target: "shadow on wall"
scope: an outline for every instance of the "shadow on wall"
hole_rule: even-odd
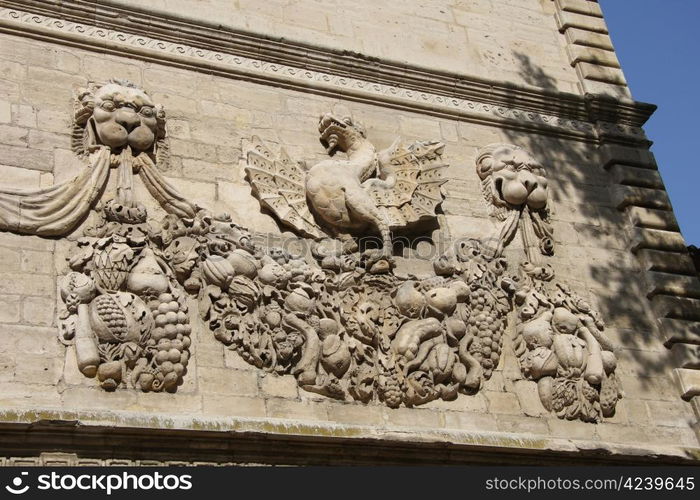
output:
[[[625,216],[613,206],[611,193],[612,180],[603,168],[595,143],[554,137],[542,133],[502,129],[507,141],[528,150],[545,166],[549,183],[555,243],[555,255],[551,260],[556,272],[556,280],[569,285],[598,309],[606,323],[606,331],[619,347],[618,360],[625,359],[643,368],[643,376],[634,375],[643,387],[650,388],[653,383],[652,376],[670,376],[672,367],[671,351],[663,348],[647,296],[641,267],[631,252]],[[553,80],[524,53],[514,53],[520,64],[519,74],[530,84],[548,90],[556,90]],[[556,99],[552,99],[551,113],[556,115],[562,112]],[[621,375],[631,374],[627,369]]]
[[[551,91],[556,91],[557,89],[555,79],[547,74],[542,68],[532,63],[530,57],[525,53],[514,51],[513,54],[517,63],[519,64],[518,75],[529,85]]]

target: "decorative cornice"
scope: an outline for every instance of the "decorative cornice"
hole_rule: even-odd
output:
[[[386,106],[416,110],[433,115],[453,117],[474,122],[494,123],[509,127],[540,131],[595,141],[598,129],[612,126],[599,120],[614,120],[614,125],[625,142],[645,141],[641,126],[655,108],[651,105],[557,92],[467,77],[365,56],[278,39],[183,19],[123,8],[106,1],[70,0],[26,1],[0,0],[0,31],[103,52],[140,58],[253,81],[360,101],[381,103]]]
[[[342,425],[309,421],[290,421],[281,419],[219,418],[192,419],[180,416],[160,415],[138,416],[130,412],[72,412],[49,410],[38,410],[29,412],[0,413],[0,456],[16,456],[18,449],[26,456],[36,456],[47,450],[98,459],[124,459],[227,463],[249,463],[291,465],[447,465],[485,464],[516,465],[608,464],[641,465],[661,464],[696,465],[700,459],[698,447],[654,446],[650,447],[557,438],[541,438],[523,434],[420,429],[401,427],[378,429],[365,426]]]

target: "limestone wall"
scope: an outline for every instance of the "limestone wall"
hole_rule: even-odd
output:
[[[606,324],[605,333],[618,345],[616,374],[624,393],[613,416],[594,423],[562,419],[542,406],[535,381],[525,379],[513,350],[516,316],[511,311],[499,366],[475,395],[460,394],[455,401],[436,400],[414,408],[390,408],[383,404],[340,401],[300,389],[294,376],[264,373],[218,341],[198,314],[196,301],[190,297],[191,357],[183,383],[175,393],[145,392],[123,386],[110,393],[78,371],[74,348],[58,342],[59,314],[65,309],[56,283],[70,271],[67,262],[76,239],[98,217],[94,211],[67,238],[0,233],[0,411],[3,428],[40,421],[77,421],[86,427],[248,433],[346,441],[371,439],[387,445],[434,442],[461,449],[510,451],[588,456],[591,450],[628,461],[656,454],[667,460],[698,459],[697,417],[690,404],[680,399],[673,369],[679,367],[664,344],[643,276],[645,270],[631,251],[632,227],[611,194],[614,183],[599,149],[602,123],[565,110],[554,113],[565,121],[538,126],[469,114],[460,115],[394,102],[304,89],[276,81],[231,75],[211,68],[182,67],[146,56],[106,54],[88,44],[70,47],[57,41],[43,41],[3,30],[0,42],[0,186],[33,189],[67,181],[88,167],[70,150],[74,92],[88,83],[124,77],[147,91],[166,111],[171,160],[165,175],[185,197],[215,212],[228,212],[234,222],[260,233],[281,234],[277,221],[261,208],[245,178],[244,150],[252,136],[259,136],[273,151],[283,147],[293,159],[313,164],[328,157],[318,139],[318,117],[340,102],[348,106],[378,150],[388,147],[398,135],[407,141],[434,140],[445,143],[443,158],[449,165],[438,235],[445,238],[483,238],[498,233],[500,222],[490,215],[475,166],[478,149],[490,143],[514,143],[529,151],[547,170],[555,254],[547,258],[558,278],[599,311]],[[401,2],[378,9],[355,2],[345,15],[337,15],[343,2],[263,2],[223,2],[211,0],[192,9],[192,2],[166,2],[170,13],[205,21],[476,77],[579,93],[579,80],[566,55],[566,42],[556,26],[554,1],[453,1],[436,8],[432,2]],[[398,270],[430,274],[429,261],[398,256]],[[516,237],[504,252],[513,274],[524,257],[523,244]],[[136,178],[135,193],[146,205],[151,219],[165,214]],[[107,456],[95,449],[78,451],[68,445],[65,450],[83,457]],[[101,204],[115,194],[116,176],[112,174]],[[624,138],[629,148],[639,143],[639,131]],[[164,2],[153,2],[153,10],[164,9]],[[568,126],[576,118],[588,126]]]

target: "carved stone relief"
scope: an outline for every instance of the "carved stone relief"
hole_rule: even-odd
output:
[[[319,118],[319,137],[329,157],[308,169],[282,152],[276,155],[254,137],[246,153],[246,174],[256,197],[279,221],[309,243],[309,255],[301,256],[267,244],[225,214],[215,216],[182,197],[159,173],[169,162],[164,110],[130,82],[112,81],[80,91],[76,100],[72,149],[87,163],[86,171],[70,182],[39,191],[0,190],[0,229],[40,235],[67,235],[95,208],[97,220],[85,228],[70,254],[71,272],[58,283],[64,308],[60,316],[60,341],[74,346],[78,369],[107,390],[129,387],[147,391],[175,391],[185,377],[191,350],[189,300],[196,297],[198,312],[216,338],[256,367],[278,375],[291,374],[303,389],[338,399],[381,403],[391,407],[420,405],[436,399],[448,400],[478,391],[499,365],[511,311],[517,307],[514,344],[524,377],[537,381],[543,405],[563,418],[593,421],[612,414],[619,395],[613,347],[602,332],[604,324],[585,302],[553,279],[552,269],[535,260],[552,252],[544,168],[526,152],[513,145],[491,145],[481,150],[476,164],[486,198],[503,224],[496,249],[488,249],[478,240],[459,241],[431,262],[435,275],[427,280],[395,273],[391,231],[411,229],[434,218],[443,197],[443,143],[423,140],[404,145],[398,139],[388,149],[378,152],[366,136],[365,128],[340,105]],[[527,254],[519,277],[509,276],[502,250],[520,230]],[[168,215],[156,222],[133,194],[136,175]],[[363,244],[361,236],[377,233],[380,243],[376,248]],[[105,195],[109,175],[116,175],[114,194]]]
[[[544,168],[531,154],[517,146],[506,144],[491,144],[479,150],[476,162],[477,172],[482,182],[482,192],[491,210],[491,214],[503,223],[492,255],[497,257],[501,255],[505,247],[515,236],[516,232],[520,232],[528,259],[532,262],[539,262],[537,254],[552,255],[554,250],[547,203],[548,199],[548,186]]]

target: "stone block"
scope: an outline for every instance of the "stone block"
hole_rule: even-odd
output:
[[[50,326],[54,325],[56,316],[55,309],[55,301],[53,298],[35,297],[25,297],[22,302],[22,318],[24,323],[29,325]]]
[[[668,346],[677,343],[700,343],[700,321],[691,321],[679,319],[665,318],[659,318],[659,328],[663,336],[664,343]]]
[[[626,210],[630,220],[634,226],[653,229],[658,229],[670,231],[678,231],[679,227],[673,211],[655,209],[644,207],[631,206]]]
[[[620,68],[619,62],[615,53],[610,51],[590,47],[586,47],[578,45],[568,45],[566,50],[571,66],[575,66],[580,63],[586,63],[613,68]]]
[[[28,129],[15,125],[0,125],[0,143],[10,146],[27,147],[27,141],[29,133]]]
[[[384,424],[384,417],[380,406],[359,404],[355,403],[345,404],[334,403],[328,402],[328,417],[329,421],[342,424],[353,425],[363,425],[377,427],[382,427]]]
[[[519,415],[510,415],[503,414],[495,416],[499,431],[507,433],[538,435],[543,436],[548,434],[549,430],[546,419],[536,417],[531,417]]]
[[[476,432],[495,432],[499,430],[498,421],[491,415],[483,413],[478,413],[463,411],[445,411],[443,414],[446,429]]]
[[[226,394],[240,396],[256,396],[258,393],[258,374],[250,371],[243,371],[224,368],[214,368],[199,365],[197,375],[201,391],[206,394],[211,393]]]
[[[391,427],[394,426],[418,428],[423,428],[438,429],[443,427],[443,423],[442,412],[438,410],[427,409],[423,408],[398,408],[394,409],[385,407],[382,410],[384,414],[387,425]]]
[[[298,397],[298,385],[296,379],[291,375],[285,375],[281,376],[270,374],[261,377],[260,383],[260,387],[263,394],[267,396],[290,398],[294,399]]]
[[[640,168],[622,164],[616,164],[614,163],[608,166],[609,170],[612,175],[613,179],[616,183],[631,186],[635,186],[647,188],[662,189],[666,189],[658,171],[657,170]]]
[[[310,420],[317,421],[328,421],[328,409],[325,402],[307,401],[296,401],[287,399],[275,398],[270,398],[265,401],[266,407],[266,415],[271,418],[277,418],[306,421]]]
[[[580,62],[575,66],[577,72],[581,77],[583,79],[593,80],[606,83],[610,83],[616,85],[628,85],[621,70],[617,68],[600,65],[587,62]]]
[[[206,416],[238,417],[261,418],[266,416],[265,400],[261,398],[213,394],[207,394],[202,397],[202,413]]]
[[[696,396],[700,396],[700,370],[696,369],[675,369],[674,374],[681,388],[681,396],[684,400],[688,401]]]
[[[648,408],[652,423],[659,426],[667,426],[688,428],[695,419],[691,408],[688,404],[681,401],[647,401],[646,404]]]
[[[614,50],[610,37],[606,34],[597,33],[586,30],[574,28],[568,28],[565,32],[566,37],[568,42],[571,44],[597,48],[610,51]]]
[[[0,157],[2,164],[22,168],[47,172],[53,170],[53,154],[49,151],[36,150],[20,146],[14,146],[0,145]]]
[[[668,318],[681,319],[693,321],[700,321],[700,300],[689,298],[668,296],[664,295],[657,295],[651,298],[653,309],[660,318]]]
[[[16,295],[4,295],[0,295],[0,323],[18,323],[20,320],[20,296]]]
[[[572,12],[594,17],[603,18],[603,13],[597,1],[585,0],[555,0],[558,8],[563,11]]]
[[[688,369],[700,369],[700,345],[695,344],[675,343],[671,347],[672,354],[677,366]]]
[[[525,380],[518,380],[514,382],[514,390],[523,413],[528,416],[535,417],[546,415],[550,413],[542,404],[539,394],[537,384],[535,381]],[[491,403],[491,398],[489,398],[489,402]]]
[[[568,439],[591,440],[597,440],[598,436],[596,430],[597,426],[586,422],[576,421],[572,421],[556,418],[547,418],[546,421],[551,436]]]
[[[666,191],[659,189],[650,189],[641,187],[617,185],[611,188],[611,194],[612,200],[618,210],[622,210],[628,206],[638,206],[648,208],[667,210],[672,210],[671,202]]]
[[[45,354],[31,354],[26,352],[22,354],[21,360],[15,364],[14,381],[24,383],[29,383],[45,385],[56,386],[62,375],[63,367],[63,360],[57,357],[48,356]],[[44,391],[48,392],[45,388]]]
[[[17,249],[0,247],[0,272],[16,272],[20,270],[21,260],[21,250]],[[2,240],[0,240],[0,244],[2,244]]]
[[[53,261],[51,253],[25,249],[21,252],[21,270],[24,272],[34,274],[53,274],[54,270]]]
[[[23,272],[12,272],[8,273],[0,273],[0,293],[6,293],[26,295],[52,296],[54,291],[54,281],[49,275],[31,274],[27,274]]]
[[[695,276],[686,276],[674,274],[657,272],[647,272],[647,279],[648,283],[647,296],[650,297],[659,294],[683,297],[700,298],[700,280]]]
[[[492,414],[508,414],[519,415],[523,413],[519,403],[519,397],[512,393],[488,391],[484,394],[488,402],[488,411]],[[523,397],[527,398],[528,394],[524,392]]]
[[[69,408],[73,411],[84,410],[94,411],[97,410],[111,410],[118,408],[121,410],[137,409],[137,392],[129,390],[117,390],[113,392],[107,392],[96,386],[87,387],[69,386],[61,393],[61,402],[65,408]]]
[[[687,250],[685,241],[683,237],[680,233],[676,232],[642,228],[636,228],[632,231],[631,246],[631,250],[636,253],[640,249],[662,250],[672,252],[686,252]]]
[[[632,96],[630,91],[626,84],[617,84],[595,80],[585,79],[582,74],[578,74],[579,81],[577,85],[577,92],[585,94],[599,94],[604,96],[627,101],[631,100]],[[606,134],[602,132],[601,136],[605,136]]]
[[[10,102],[4,100],[0,100],[0,123],[6,124],[11,122],[12,116],[11,110],[12,106]]]
[[[656,169],[657,165],[652,152],[647,149],[620,145],[609,143],[605,143],[599,147],[599,151],[604,168],[608,168],[614,164],[622,164],[651,169]]]
[[[556,11],[555,18],[559,31],[563,32],[569,28],[575,28],[598,33],[607,34],[608,32],[605,21],[599,17],[595,17],[575,12],[565,11]]]

